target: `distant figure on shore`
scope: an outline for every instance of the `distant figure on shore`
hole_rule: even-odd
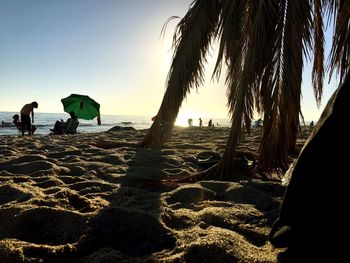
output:
[[[12,125],[10,122],[8,122],[2,121],[1,124],[2,127],[8,127]]]
[[[258,127],[262,126],[262,120],[260,117],[258,120],[254,121],[253,128],[258,128]]]
[[[314,126],[314,122],[312,120],[310,123],[310,127],[313,127]]]
[[[203,122],[201,118],[199,118],[199,127],[202,127],[202,124]]]
[[[20,121],[19,120],[19,116],[20,115],[17,114],[13,115],[13,123],[19,131],[22,131],[22,125]],[[35,125],[31,125],[31,132],[33,135],[36,130],[37,128]]]
[[[22,108],[20,112],[21,116],[21,128],[22,134],[23,136],[25,132],[28,131],[28,135],[31,136],[32,134],[32,129],[31,124],[34,123],[34,108],[38,108],[38,104],[35,100],[34,102],[27,104],[25,104]],[[30,117],[31,114],[32,120]]]
[[[69,117],[65,123],[62,119],[60,121],[56,121],[56,122],[53,129],[49,129],[52,131],[54,135],[71,134],[75,134],[76,132],[76,130],[79,124],[79,122],[76,116],[74,111],[72,111],[68,114],[70,114],[70,119]]]
[[[193,119],[191,117],[190,119],[189,117],[188,122],[189,127],[192,127],[193,123]]]
[[[212,119],[210,119],[208,123],[208,127],[213,127],[214,126],[212,122]]]

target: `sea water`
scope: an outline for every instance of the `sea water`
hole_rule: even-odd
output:
[[[101,125],[97,125],[97,119],[87,120],[79,119],[79,125],[77,129],[77,133],[91,133],[107,131],[113,127],[116,126],[126,127],[129,126],[139,130],[146,129],[150,127],[152,123],[151,116],[143,116],[101,115]],[[65,121],[70,117],[68,113],[48,113],[34,112],[34,124],[37,128],[35,134],[47,135],[51,132],[50,129],[53,129],[54,125],[57,120],[60,121],[61,119]],[[0,112],[0,135],[18,135],[19,133],[18,129],[12,124],[12,116],[19,113],[13,112]],[[4,125],[1,123],[4,122]]]
[[[138,130],[147,129],[152,125],[152,116],[139,116],[117,115],[101,115],[101,125],[97,125],[96,117],[94,120],[85,120],[79,119],[79,125],[77,129],[77,133],[92,133],[108,131],[110,129],[115,126],[128,127],[132,127]],[[46,135],[50,133],[50,129],[54,127],[55,122],[62,119],[65,121],[69,118],[69,114],[65,113],[48,113],[34,112],[34,124],[37,128],[35,134]],[[15,112],[0,112],[0,135],[18,135],[19,133],[18,129],[12,124],[12,116],[19,113]],[[213,123],[218,124],[224,127],[229,127],[231,122],[227,119],[217,119],[213,118]],[[209,120],[202,118],[205,125]],[[1,124],[2,120],[5,124],[3,125]]]

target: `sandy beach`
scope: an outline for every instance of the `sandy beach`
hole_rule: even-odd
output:
[[[98,133],[56,136],[1,136],[0,158],[0,262],[276,262],[276,256],[280,250],[274,248],[268,241],[268,234],[278,214],[285,188],[278,180],[267,180],[256,175],[253,167],[247,167],[251,175],[236,182],[204,181],[165,186],[160,186],[155,179],[162,179],[193,174],[205,168],[193,158],[203,152],[223,153],[230,128],[213,128],[203,127],[183,128],[177,127],[164,147],[160,150],[139,148],[138,144],[145,135],[146,130],[120,130]],[[260,129],[253,129],[251,135],[243,138],[239,149],[256,153],[260,137]],[[300,149],[307,138],[305,131],[299,137],[296,148]]]

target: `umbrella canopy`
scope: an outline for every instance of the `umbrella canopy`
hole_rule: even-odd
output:
[[[64,109],[65,112],[69,113],[74,110],[75,115],[79,118],[87,120],[91,120],[99,116],[100,112],[100,104],[95,101],[88,96],[84,95],[75,94],[71,94],[71,95],[65,98],[61,99]]]

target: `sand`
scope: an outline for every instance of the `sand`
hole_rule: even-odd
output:
[[[137,148],[138,144],[142,139],[146,131],[116,129],[110,132],[56,136],[1,136],[0,155],[0,262],[276,262],[276,256],[281,250],[275,249],[268,241],[268,235],[272,224],[278,215],[285,187],[281,185],[280,180],[267,180],[255,174],[235,182],[203,181],[173,185],[161,186],[152,180],[193,174],[204,169],[194,158],[198,153],[209,152],[223,153],[229,129],[221,127],[210,128],[206,127],[181,128],[177,127],[164,147],[160,150]],[[240,149],[256,153],[260,137],[259,130],[254,128],[252,134],[243,139]],[[298,141],[297,149],[301,148],[307,136],[304,132]],[[251,167],[247,167],[251,174],[256,171]]]

